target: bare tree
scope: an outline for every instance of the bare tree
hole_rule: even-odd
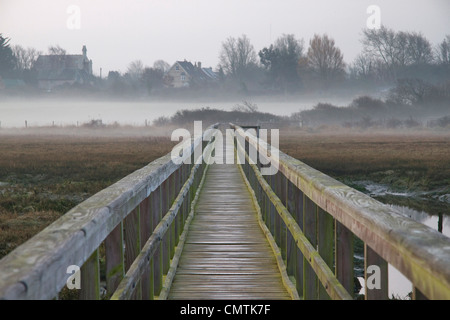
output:
[[[35,49],[30,47],[25,49],[25,48],[19,45],[16,45],[12,47],[13,55],[15,56],[16,62],[16,69],[21,71],[25,70],[29,70],[33,68],[35,63],[41,52]]]
[[[219,61],[219,66],[224,70],[226,74],[236,78],[242,78],[251,67],[257,63],[256,53],[253,46],[250,42],[249,38],[245,35],[243,35],[237,39],[230,36],[226,41],[222,43],[222,47],[220,52]]]
[[[432,62],[433,60],[432,46],[431,45],[427,38],[424,37],[421,33],[417,33],[413,32],[407,34],[407,54],[409,58],[410,63],[415,64],[427,64]]]
[[[398,67],[404,67],[412,63],[411,57],[409,54],[409,49],[408,51],[409,43],[409,34],[406,32],[400,31],[395,34],[394,39],[394,46],[393,50],[394,54],[394,64]]]
[[[310,46],[307,53],[307,62],[308,68],[322,80],[328,80],[335,79],[341,76],[345,73],[345,64],[343,59],[343,55],[338,47],[335,46],[335,41],[326,35],[320,36],[316,34],[310,41]]]
[[[48,54],[51,55],[66,55],[67,51],[58,45],[54,45],[56,46],[49,46],[48,49]]]
[[[366,54],[362,53],[358,54],[353,62],[350,67],[350,72],[353,77],[361,79],[366,79],[371,78],[375,76],[375,60],[370,56]]]
[[[388,80],[390,75],[385,63],[381,59],[375,58],[363,52],[357,55],[350,67],[350,73],[353,78],[364,80]]]
[[[450,35],[446,35],[446,36],[443,41],[439,44],[438,45],[435,51],[436,59],[439,64],[448,65],[450,65]]]
[[[254,113],[258,111],[258,107],[256,103],[253,103],[246,100],[244,100],[242,105],[240,104],[236,104],[233,108],[232,110],[235,111],[241,112]]]
[[[162,88],[164,84],[164,72],[162,69],[158,68],[148,68],[148,67],[143,70],[142,75],[142,80],[149,94],[153,91],[153,90]]]
[[[392,78],[396,77],[400,69],[413,64],[426,64],[431,63],[433,59],[432,48],[430,42],[422,34],[413,32],[405,32],[401,31],[397,32],[384,26],[378,29],[365,29],[363,32],[363,38],[362,42],[364,47],[364,53],[374,58],[384,62],[389,70]]]
[[[364,47],[364,52],[374,58],[382,60],[393,72],[395,67],[397,58],[396,47],[397,49],[396,40],[396,36],[395,32],[391,29],[389,29],[382,25],[379,29],[365,29],[363,32],[364,39],[363,37],[362,43]]]
[[[170,68],[170,64],[163,60],[158,60],[154,62],[153,67],[154,69],[158,69],[162,71],[163,73],[167,72]]]
[[[134,60],[136,61],[132,61],[128,66],[126,74],[127,73],[133,80],[137,80],[141,79],[142,75],[144,71],[144,65],[142,61],[140,60]]]

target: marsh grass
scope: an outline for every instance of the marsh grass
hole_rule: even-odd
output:
[[[344,132],[337,132],[329,131],[318,133],[311,133],[301,130],[280,130],[280,149],[289,155],[300,160],[318,170],[338,179],[370,179],[374,181],[387,183],[400,189],[419,190],[427,190],[450,185],[450,134],[446,132],[439,133],[415,132],[379,132],[375,133],[354,131]]]
[[[16,247],[27,240],[75,206],[89,197],[159,157],[169,152],[174,144],[168,137],[147,136],[127,137],[90,137],[50,135],[2,135],[0,141],[0,258],[9,253]]]

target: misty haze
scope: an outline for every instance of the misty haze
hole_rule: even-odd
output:
[[[213,0],[186,1],[52,0],[44,1],[2,0],[0,6],[0,298],[11,299],[246,299],[268,300],[289,299],[450,299],[450,86],[450,1],[375,1]],[[180,127],[191,131],[196,120],[213,138],[207,141],[192,140],[192,145],[183,154],[201,146],[203,159],[212,158],[220,144],[219,133],[236,143],[226,146],[234,151],[258,148],[260,163],[218,165],[204,162],[173,164],[168,155],[182,138],[171,134]],[[258,139],[261,128],[271,132],[266,142],[279,145],[280,159]],[[262,159],[281,166],[273,177],[261,176]],[[82,271],[81,289],[75,273],[65,280],[68,266]],[[251,136],[241,147],[238,135]],[[48,261],[34,265],[18,261]]]

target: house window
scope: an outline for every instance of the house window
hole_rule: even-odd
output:
[[[179,66],[178,65],[175,67],[177,72],[178,70],[179,72]]]
[[[181,81],[185,81],[186,80],[186,76],[185,75],[181,75]]]

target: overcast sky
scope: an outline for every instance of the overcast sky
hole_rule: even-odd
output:
[[[49,46],[58,44],[70,54],[81,54],[82,45],[87,45],[89,59],[93,60],[94,73],[98,75],[101,67],[104,77],[110,69],[124,72],[131,61],[141,59],[146,66],[152,66],[155,60],[162,59],[172,64],[177,60],[201,61],[203,66],[217,67],[221,44],[228,36],[238,37],[243,34],[247,35],[257,51],[270,44],[282,34],[294,34],[305,41],[305,46],[314,33],[326,33],[333,38],[342,51],[346,62],[351,62],[361,49],[361,33],[370,14],[366,12],[369,5],[377,5],[380,9],[382,25],[398,30],[422,32],[434,45],[443,40],[445,34],[450,34],[450,0],[342,0],[316,0],[312,1],[290,0],[82,0],[0,0],[0,33],[11,39],[10,45],[18,44],[46,52]],[[76,11],[69,10],[74,7],[79,9],[79,21]]]

